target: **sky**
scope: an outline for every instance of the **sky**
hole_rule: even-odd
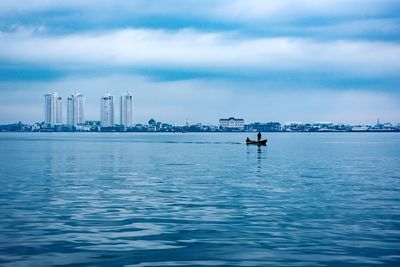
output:
[[[354,124],[375,123],[378,118],[382,121],[400,123],[400,1],[396,0],[160,0],[93,1],[62,0],[12,1],[0,0],[0,124],[22,121],[28,123],[44,121],[44,93],[57,92],[65,99],[75,91],[86,95],[86,120],[100,120],[100,97],[108,92],[117,97],[127,91],[134,95],[134,123],[143,123],[151,118],[168,123],[217,123],[219,118],[232,117],[244,118],[245,122],[312,122],[325,121]],[[66,103],[64,103],[64,122],[66,119]]]

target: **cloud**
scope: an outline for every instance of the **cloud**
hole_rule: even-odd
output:
[[[189,29],[174,31],[139,29],[125,29],[113,31],[50,36],[34,30],[20,29],[11,33],[3,31],[0,35],[0,59],[4,61],[48,66],[57,69],[93,66],[127,67],[138,68],[145,67],[220,70],[234,72],[303,71],[314,73],[332,73],[360,75],[392,75],[400,71],[400,44],[387,42],[341,41],[316,41],[311,39],[297,38],[247,38],[243,39],[231,32],[202,32]]]
[[[259,36],[299,36],[310,35],[314,38],[318,38],[319,31],[314,34],[313,28],[326,28],[327,31],[337,24],[350,25],[352,29],[370,32],[368,36],[355,32],[355,38],[370,38],[378,40],[384,38],[398,39],[400,4],[397,0],[328,0],[324,1],[310,0],[249,0],[158,0],[114,1],[108,0],[98,1],[90,0],[86,1],[66,0],[55,1],[38,0],[21,2],[15,1],[0,1],[0,29],[10,31],[16,25],[28,25],[38,27],[47,27],[49,31],[56,33],[63,32],[80,32],[84,30],[114,30],[120,28],[183,29],[190,28],[213,31],[226,30],[234,30],[243,34],[255,34]],[[380,30],[372,32],[364,27],[355,25],[365,22],[370,19],[369,25],[374,24],[388,33],[381,37]],[[326,38],[344,39],[340,32],[322,35]],[[352,38],[350,32],[346,30],[345,38]]]
[[[105,91],[112,91],[116,95],[130,89],[135,93],[135,121],[142,122],[153,116],[160,120],[178,122],[190,121],[215,122],[220,116],[242,116],[248,121],[258,120],[301,121],[331,120],[338,122],[373,122],[377,117],[395,121],[399,116],[399,105],[393,101],[399,98],[400,46],[400,2],[396,0],[251,0],[154,0],[118,1],[39,0],[35,1],[0,1],[0,81],[0,90],[8,96],[0,100],[0,121],[21,120],[38,121],[42,119],[44,93],[57,90],[65,97],[75,91],[80,91],[87,96],[88,119],[98,119],[98,100]]]
[[[391,0],[329,0],[325,1],[315,0],[254,0],[250,1],[242,0],[235,0],[231,1],[224,1],[224,4],[217,8],[217,14],[224,17],[251,20],[260,20],[267,21],[276,20],[281,21],[305,18],[309,19],[315,17],[325,17],[336,18],[352,16],[363,17],[374,16],[382,14],[386,12],[394,7],[399,8],[399,4],[395,1]]]
[[[397,41],[400,37],[400,20],[387,18],[388,19],[362,19],[350,21],[343,21],[325,25],[310,25],[306,27],[294,26],[290,28],[283,28],[282,31],[305,36],[309,36],[318,39],[327,40],[331,39],[332,40],[338,39],[343,40],[349,40],[353,39],[371,41],[377,40],[388,41]]]
[[[340,17],[341,16],[374,16],[391,11],[395,12],[400,6],[397,0],[327,0],[323,1],[317,0],[254,0],[250,1],[246,0],[205,0],[201,1],[193,0],[153,0],[150,2],[146,0],[123,0],[119,1],[105,0],[89,0],[85,1],[73,0],[61,0],[57,1],[45,0],[23,1],[25,2],[13,1],[0,1],[0,13],[4,14],[11,13],[24,13],[60,10],[77,10],[87,13],[92,11],[120,11],[129,13],[132,15],[144,14],[155,15],[193,15],[207,17],[237,19],[257,20],[284,19],[289,19],[314,16]]]

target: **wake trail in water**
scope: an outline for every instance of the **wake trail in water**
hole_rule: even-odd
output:
[[[163,143],[176,144],[243,144],[245,143],[237,142],[211,142],[195,141],[181,141],[183,142],[175,141],[167,141]]]
[[[92,142],[96,142],[104,143],[102,142],[119,143],[143,143],[174,144],[199,144],[220,145],[233,144],[231,145],[246,144],[243,142],[212,141],[214,142],[206,141],[181,141],[159,140],[153,140],[149,139],[145,140],[136,139],[136,140],[121,138],[91,138],[83,139],[75,138],[71,139],[65,138],[18,138],[20,139],[14,138],[4,138],[0,141],[7,142],[11,141],[15,142],[18,141],[22,142],[25,141],[36,142],[44,142],[42,141],[49,142],[77,142],[81,143]]]

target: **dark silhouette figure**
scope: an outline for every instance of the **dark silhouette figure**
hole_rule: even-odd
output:
[[[247,143],[251,141],[250,140],[248,136],[246,140]]]
[[[261,134],[262,133],[258,132],[257,137],[258,141],[262,140],[261,139]]]

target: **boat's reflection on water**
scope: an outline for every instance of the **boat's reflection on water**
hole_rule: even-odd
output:
[[[266,151],[262,151],[267,147],[263,146],[257,146],[257,148],[256,148],[253,146],[248,146],[247,149],[247,159],[250,165],[254,166],[256,167],[255,172],[257,175],[258,177],[261,173],[262,167],[262,162],[265,157],[265,155]],[[256,159],[256,162],[253,161]],[[256,152],[256,156],[255,154]]]
[[[262,161],[261,163],[262,159],[262,148],[261,146],[257,146],[257,173],[259,174],[261,171],[262,163],[261,165]]]

